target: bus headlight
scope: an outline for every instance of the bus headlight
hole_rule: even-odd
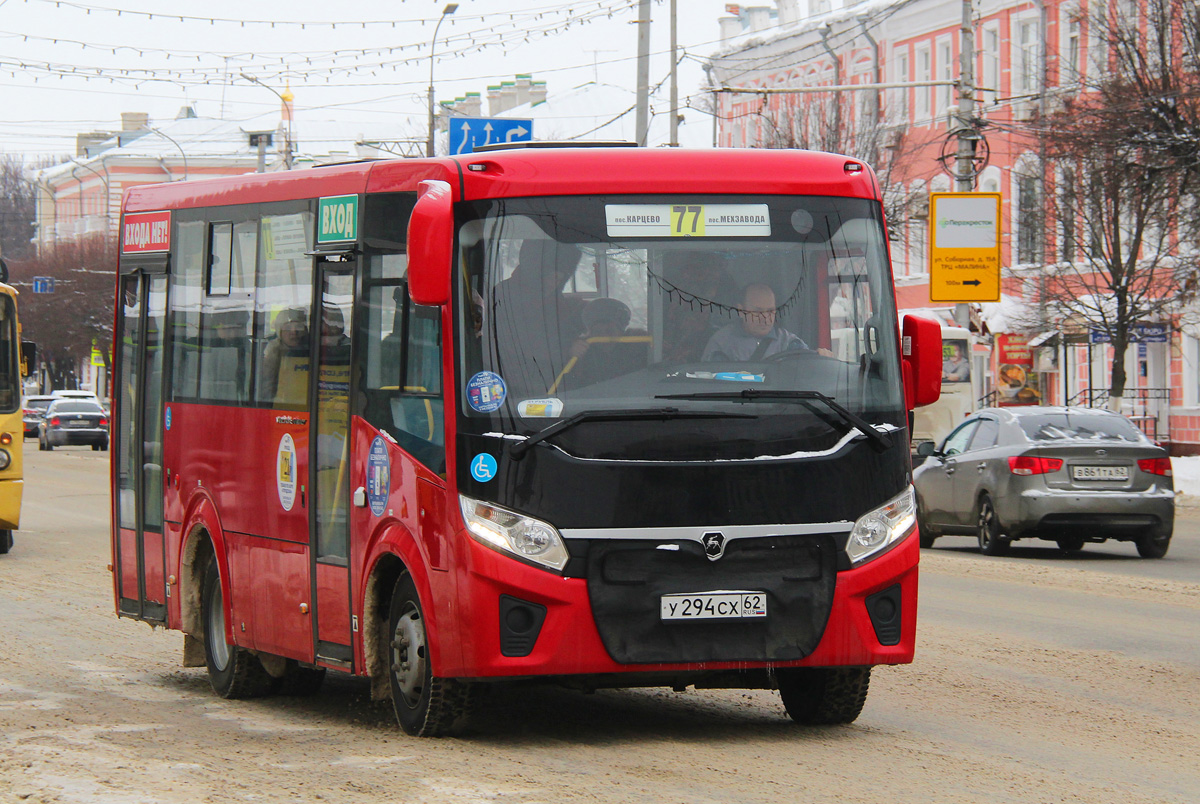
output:
[[[11,455],[6,449],[0,449],[0,471],[7,469],[11,464]]]
[[[914,530],[916,523],[916,504],[913,488],[910,484],[903,492],[880,507],[865,514],[855,522],[847,543],[846,551],[852,565],[857,565],[880,553],[904,538]]]
[[[471,536],[484,545],[554,570],[561,570],[567,563],[569,555],[559,532],[552,526],[539,520],[521,515],[491,504],[460,495],[460,505],[464,521]]]

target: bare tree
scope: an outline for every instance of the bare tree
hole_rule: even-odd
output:
[[[35,187],[26,175],[26,165],[21,157],[0,153],[0,255],[8,261],[24,258],[31,253],[31,241],[34,235],[35,203]]]
[[[23,340],[33,340],[38,346],[39,358],[50,372],[54,388],[71,387],[75,385],[75,366],[90,356],[94,343],[107,363],[113,335],[112,327],[117,255],[115,239],[104,236],[94,236],[45,249],[40,257],[10,262],[11,282],[22,290],[19,309]],[[48,277],[54,279],[54,291],[50,293],[32,293],[33,277]]]
[[[1113,346],[1110,388],[1111,405],[1118,407],[1126,387],[1125,357],[1136,323],[1173,316],[1196,295],[1200,261],[1200,208],[1195,197],[1200,188],[1200,108],[1198,104],[1196,10],[1190,0],[1147,0],[1140,14],[1122,10],[1138,6],[1107,6],[1090,19],[1100,47],[1107,49],[1107,69],[1040,126],[1048,174],[1057,186],[1045,201],[1058,238],[1050,250],[1040,311],[1054,323],[1072,323],[1105,333]]]

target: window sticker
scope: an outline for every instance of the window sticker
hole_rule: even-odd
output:
[[[761,383],[765,381],[765,375],[746,372],[715,372],[695,371],[693,372],[688,372],[684,375],[690,379],[699,379],[729,381]]]
[[[543,398],[537,399],[522,400],[518,405],[518,414],[524,418],[556,418],[560,416],[563,410],[563,401],[557,398]]]
[[[375,516],[381,516],[385,510],[390,492],[390,468],[387,449],[384,439],[380,436],[376,436],[372,442],[369,450],[366,474],[366,490],[370,509]]]
[[[674,204],[605,205],[607,232],[611,237],[769,237],[771,233],[769,209],[767,204],[698,204],[680,203]]]
[[[294,505],[297,485],[296,475],[297,471],[297,454],[291,434],[285,434],[279,444],[276,463],[277,471],[277,490],[280,503],[285,511],[290,511]]]
[[[491,480],[495,477],[497,470],[497,462],[494,456],[487,453],[480,453],[473,458],[470,465],[472,477],[479,482],[487,482]]]
[[[473,410],[483,413],[490,413],[500,408],[506,397],[506,386],[503,379],[498,375],[489,371],[483,371],[472,376],[466,385],[466,393],[468,404]]]

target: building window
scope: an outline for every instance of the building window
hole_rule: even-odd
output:
[[[1058,216],[1061,238],[1059,261],[1066,262],[1073,262],[1076,256],[1077,238],[1075,212],[1077,199],[1076,190],[1076,176],[1074,170],[1066,167],[1062,172],[1060,178],[1060,199]]]
[[[928,45],[917,48],[916,57],[917,71],[916,82],[927,82],[932,80],[932,74],[931,51]],[[915,88],[916,96],[915,113],[917,120],[927,120],[930,115],[930,87],[924,86]]]
[[[1063,8],[1064,21],[1063,26],[1064,34],[1060,64],[1059,84],[1066,86],[1075,86],[1079,84],[1082,77],[1080,73],[1081,57],[1081,21],[1078,16],[1078,10],[1071,8]]]
[[[953,49],[950,39],[943,39],[938,42],[938,62],[937,67],[939,80],[950,81],[953,77]],[[936,87],[937,106],[936,111],[939,116],[945,114],[952,104],[953,87],[948,85]]]
[[[1018,175],[1016,179],[1017,193],[1017,231],[1018,263],[1040,263],[1042,258],[1038,251],[1042,221],[1042,210],[1039,203],[1038,180],[1036,176]]]
[[[994,104],[999,96],[1000,82],[1000,39],[998,27],[993,26],[983,28],[982,35],[982,83],[984,90],[980,95],[984,104]]]
[[[909,122],[908,88],[899,88],[891,90],[891,105],[892,111],[891,118],[894,123],[905,123]],[[909,71],[909,54],[906,50],[896,53],[895,58],[895,82],[906,82],[910,80]]]
[[[1014,24],[1012,60],[1012,95],[1017,96],[1034,94],[1040,90],[1039,62],[1040,48],[1039,24],[1037,18],[1017,20]]]

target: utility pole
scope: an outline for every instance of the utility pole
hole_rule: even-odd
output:
[[[636,141],[639,146],[645,146],[647,142],[649,115],[649,67],[651,0],[639,0],[637,25],[638,29],[637,97],[636,102]]]
[[[955,191],[960,192],[972,192],[975,188],[975,170],[974,161],[977,136],[973,121],[974,115],[974,71],[975,53],[973,23],[973,0],[962,0],[962,16],[960,42],[960,76],[958,94],[957,146],[955,164]],[[955,320],[961,327],[969,328],[970,318],[970,309],[968,304],[960,302],[955,305]]]
[[[670,0],[670,101],[669,146],[678,148],[678,91],[677,68],[678,63],[677,50],[677,0]]]
[[[974,167],[975,146],[977,141],[973,123],[974,111],[974,68],[975,52],[973,26],[973,9],[972,0],[962,0],[962,17],[960,43],[960,71],[958,107],[958,135],[956,157],[956,192],[972,192],[975,186]]]

